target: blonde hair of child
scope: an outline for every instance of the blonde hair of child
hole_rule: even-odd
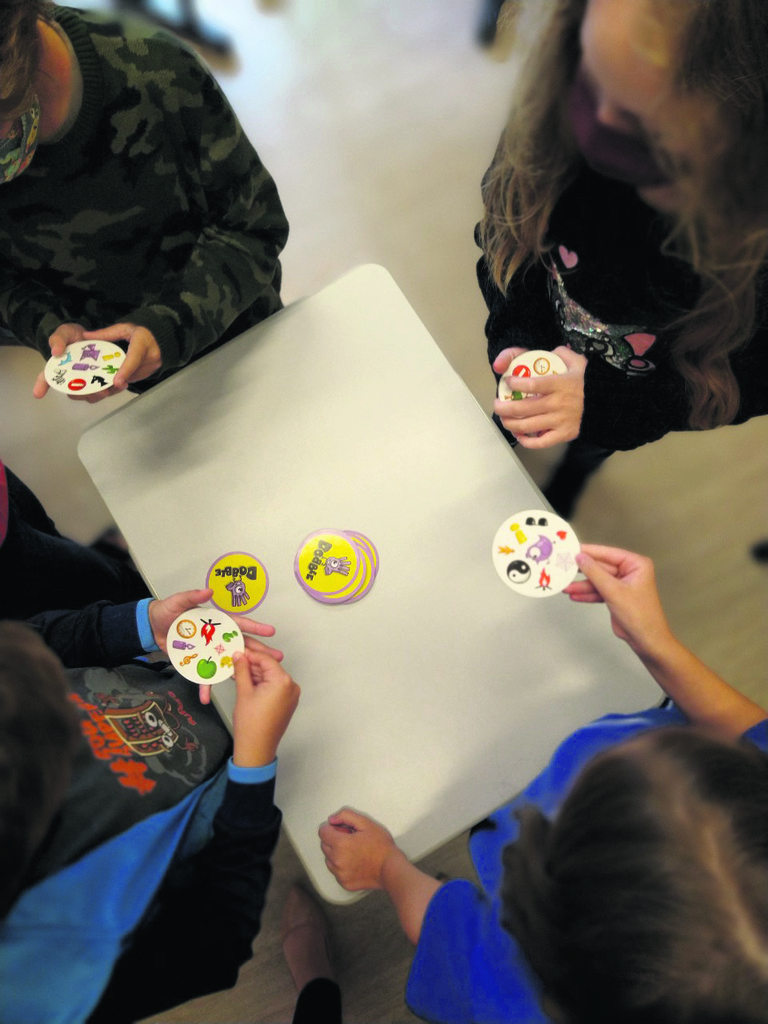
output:
[[[666,251],[690,264],[702,284],[695,307],[681,311],[666,327],[673,329],[672,356],[688,387],[691,429],[706,429],[731,422],[739,409],[739,389],[728,358],[752,337],[758,317],[759,281],[768,256],[768,13],[765,0],[645,0],[647,33],[637,44],[644,55],[666,38],[674,89],[681,95],[700,97],[703,116],[698,127],[698,149],[708,157],[677,168],[667,152],[658,152],[659,163],[674,175],[680,198],[679,208],[670,217]],[[552,210],[576,172],[578,155],[566,111],[567,94],[579,60],[579,32],[588,0],[507,0],[502,17],[514,27],[513,63],[516,69],[511,115],[483,184],[484,213],[480,240],[496,286],[505,292],[514,276],[536,260],[546,260],[549,244],[547,229]]]

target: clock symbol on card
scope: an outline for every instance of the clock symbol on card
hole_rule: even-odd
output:
[[[552,352],[541,350],[533,350],[524,352],[515,358],[504,372],[499,382],[497,393],[499,400],[521,400],[528,397],[514,387],[515,379],[564,374],[568,372],[566,365],[560,357]]]
[[[167,654],[175,669],[186,678],[198,684],[215,684],[231,677],[234,673],[233,654],[245,650],[244,638],[237,624],[228,616],[216,608],[196,608],[184,612],[174,620],[167,633]]]

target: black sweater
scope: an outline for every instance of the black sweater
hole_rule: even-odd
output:
[[[669,432],[687,430],[690,409],[685,382],[671,361],[670,344],[675,334],[666,325],[697,302],[698,280],[684,262],[661,251],[667,228],[664,217],[641,200],[633,187],[602,176],[584,167],[557,203],[549,225],[551,267],[540,262],[517,273],[505,296],[492,281],[484,257],[478,263],[478,280],[489,310],[486,326],[490,362],[509,346],[551,350],[563,344],[587,355],[584,412],[579,435],[585,440],[610,450],[629,450],[660,438]],[[755,335],[730,359],[742,398],[734,424],[768,412],[768,317],[763,315]]]

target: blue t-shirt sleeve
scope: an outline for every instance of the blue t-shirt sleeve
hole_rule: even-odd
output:
[[[521,807],[529,804],[539,808],[548,818],[553,816],[573,783],[583,768],[595,755],[648,729],[687,724],[687,717],[672,704],[662,708],[658,707],[633,715],[609,714],[593,722],[566,738],[554,753],[548,765],[520,794],[492,814],[475,828],[469,842],[470,853],[481,885],[489,893],[498,893],[503,871],[501,858],[504,847],[518,838],[518,823],[515,812]]]
[[[743,734],[742,738],[753,744],[761,750],[768,753],[768,717],[751,728]]]
[[[502,849],[517,838],[518,826],[515,811],[524,804],[533,804],[549,817],[555,813],[566,792],[585,764],[599,752],[648,729],[687,724],[686,716],[674,704],[633,715],[607,715],[564,740],[547,766],[517,798],[500,808],[473,832],[469,849],[483,889],[466,880],[457,880],[440,887],[428,906],[405,994],[411,1010],[428,1021],[449,1024],[470,1021],[485,1024],[540,1024],[549,1020],[538,1004],[536,983],[515,940],[501,927],[498,893],[503,872]],[[742,738],[768,753],[768,718],[748,730]]]
[[[535,983],[522,954],[514,940],[499,924],[499,909],[474,883],[460,879],[445,884],[436,892],[427,909],[406,989],[406,1000],[411,1010],[425,1020],[442,1024],[464,1024],[469,1021],[485,1024],[548,1024],[549,1019],[540,1008]]]

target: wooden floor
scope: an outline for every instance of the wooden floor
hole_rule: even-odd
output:
[[[477,0],[280,0],[261,4],[248,0],[199,0],[203,15],[235,39],[236,59],[214,69],[280,189],[292,229],[284,261],[285,301],[312,293],[361,262],[384,264],[484,408],[488,409],[494,385],[484,357],[483,306],[474,278],[473,226],[479,215],[479,183],[502,125],[511,76],[501,45],[489,53],[473,42]],[[593,480],[572,521],[581,540],[612,543],[653,555],[669,617],[681,638],[735,685],[768,705],[768,569],[749,560],[750,544],[768,536],[768,419],[700,435],[675,435],[642,450],[614,456]],[[88,406],[53,395],[36,403],[29,394],[42,360],[31,352],[0,348],[1,457],[37,492],[63,532],[88,542],[109,522],[108,514],[76,457],[76,443],[82,429],[117,405]],[[411,951],[383,897],[375,893],[348,907],[328,907],[347,1023],[414,1021],[402,999]],[[236,988],[161,1015],[152,1021],[227,1024],[290,1021],[295,995],[278,942],[280,912],[287,890],[304,872],[284,838],[275,859],[275,874],[262,931]],[[426,858],[425,869],[450,875],[472,874],[462,836]],[[524,458],[535,479],[543,480],[556,452]],[[81,2],[76,5],[109,7],[108,1]]]

